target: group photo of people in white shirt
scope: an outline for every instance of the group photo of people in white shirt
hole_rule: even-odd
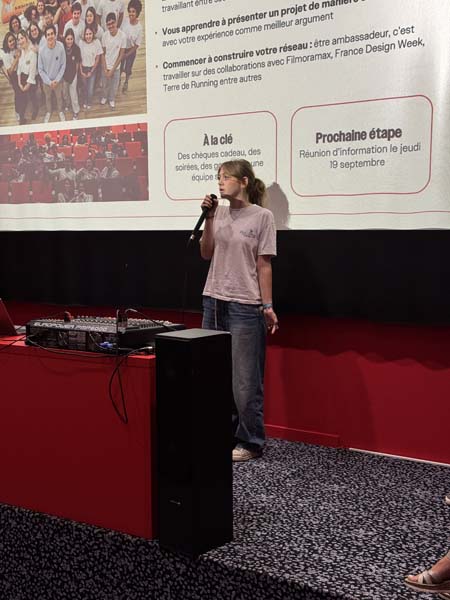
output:
[[[36,4],[29,5],[22,15],[13,14],[9,17],[0,50],[0,95],[8,100],[11,110],[0,110],[0,125],[36,123],[129,114],[146,111],[145,51],[144,44],[143,7],[141,0],[128,0],[127,4],[122,0],[73,0],[37,0]],[[139,74],[133,78],[137,65]]]

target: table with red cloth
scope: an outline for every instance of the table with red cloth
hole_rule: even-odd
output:
[[[153,514],[154,499],[152,431],[155,419],[155,360],[153,356],[129,356],[120,365],[121,392],[117,371],[113,378],[110,395],[109,384],[119,357],[98,354],[45,349],[26,346],[20,338],[0,338],[0,382],[1,404],[0,433],[0,502],[131,534],[149,539],[154,537]]]

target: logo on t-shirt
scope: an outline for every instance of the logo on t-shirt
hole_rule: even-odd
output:
[[[254,229],[250,229],[247,231],[241,230],[240,233],[243,236],[248,238],[257,239],[257,233]]]

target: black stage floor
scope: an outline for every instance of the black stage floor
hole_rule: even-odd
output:
[[[403,586],[403,575],[429,566],[449,549],[450,509],[444,504],[443,497],[450,489],[450,471],[447,467],[269,439],[263,459],[234,465],[234,507],[235,541],[211,552],[194,561],[160,551],[157,541],[148,541],[0,504],[0,600],[7,600],[195,600],[291,600],[317,600],[337,598],[352,600],[412,600],[421,596]],[[421,594],[423,600],[433,597]]]

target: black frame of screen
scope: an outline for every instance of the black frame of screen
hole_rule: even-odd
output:
[[[433,324],[450,324],[450,230],[315,230],[311,231],[278,231],[278,257],[273,261],[274,303],[278,312],[331,317],[365,318],[376,321]],[[201,295],[209,264],[200,258],[197,240],[186,250],[189,233],[185,231],[46,231],[16,232],[2,231],[0,235],[0,297],[6,300],[52,303],[66,305],[146,307],[178,309],[201,310]],[[187,283],[184,303],[183,290],[186,271]]]

